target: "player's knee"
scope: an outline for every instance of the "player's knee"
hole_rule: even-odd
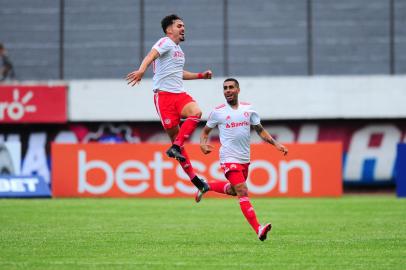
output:
[[[248,196],[248,190],[246,185],[244,184],[237,184],[239,185],[235,185],[234,188],[235,191],[237,196],[241,197],[242,196]]]
[[[196,103],[191,103],[187,105],[186,105],[182,110],[181,116],[185,118],[193,117],[194,118],[198,118],[200,119],[202,115],[202,111],[201,110],[197,105]]]
[[[227,188],[226,192],[227,194],[232,196],[236,196],[237,194],[233,187],[232,187],[230,184]]]
[[[240,190],[236,192],[237,196],[242,197],[248,196],[248,190],[244,189],[246,190]]]
[[[199,109],[195,111],[192,113],[192,117],[193,116],[200,119],[202,116],[202,111]]]

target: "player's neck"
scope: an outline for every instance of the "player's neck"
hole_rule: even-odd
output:
[[[234,100],[236,101],[227,102],[232,109],[238,109],[239,104],[238,100]]]
[[[176,45],[179,45],[180,41],[179,39],[175,39],[172,35],[168,34],[167,33],[167,37],[171,39]]]

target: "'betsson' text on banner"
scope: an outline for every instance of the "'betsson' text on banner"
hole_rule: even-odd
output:
[[[155,144],[52,144],[52,178],[53,196],[59,197],[189,197],[194,194],[195,189],[180,166],[175,160],[167,158],[164,154],[169,145]],[[342,151],[340,143],[319,143],[317,144],[295,144],[289,145],[289,155],[285,157],[269,145],[252,145],[250,171],[248,181],[251,196],[301,197],[338,196],[342,195],[342,168],[341,159]],[[218,151],[219,145],[215,145],[216,151],[208,155],[202,155],[198,145],[188,145],[187,148],[196,172],[207,180],[225,180],[218,159]]]

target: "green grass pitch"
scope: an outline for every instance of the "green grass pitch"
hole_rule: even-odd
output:
[[[272,221],[273,225],[270,237],[265,243],[259,241],[243,217],[236,199],[205,199],[198,205],[192,199],[102,199],[0,200],[0,269],[210,269],[364,269],[406,269],[406,200],[387,195],[371,196],[358,196],[352,195],[337,199],[251,199],[260,222]]]

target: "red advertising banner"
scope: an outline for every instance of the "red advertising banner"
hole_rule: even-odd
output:
[[[6,86],[0,86],[0,123],[60,123],[67,122],[67,93],[65,86],[38,86],[22,86],[18,85]]]
[[[170,146],[161,144],[52,144],[52,185],[54,197],[191,197],[196,190],[187,177],[178,163],[174,160],[166,157],[165,150]],[[289,144],[289,156],[283,156],[271,146],[262,144],[252,145],[250,171],[247,182],[251,196],[258,197],[301,197],[338,196],[342,195],[342,150],[341,143],[319,143],[315,144]],[[225,179],[218,160],[218,143],[215,151],[209,155],[203,155],[198,145],[190,145],[186,147],[196,172],[208,181]],[[222,196],[209,192],[208,196]]]

